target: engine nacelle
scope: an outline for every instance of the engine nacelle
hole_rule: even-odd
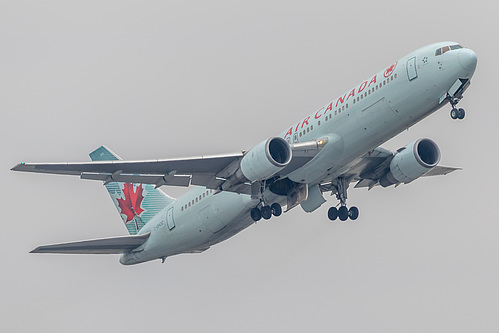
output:
[[[382,177],[379,180],[381,186],[385,187],[399,183],[408,183],[420,177],[435,167],[440,162],[440,152],[439,148],[435,142],[429,139],[420,139],[403,148],[395,155],[390,164],[390,171]]]
[[[287,141],[279,137],[274,137],[260,143],[245,154],[240,163],[240,169],[245,178],[252,182],[262,180],[270,177],[288,165],[292,157],[292,151],[290,146]]]

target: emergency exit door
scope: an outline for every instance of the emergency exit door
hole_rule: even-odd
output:
[[[173,216],[174,207],[171,207],[167,212],[167,225],[169,230],[173,230],[171,229],[175,228],[175,224]]]

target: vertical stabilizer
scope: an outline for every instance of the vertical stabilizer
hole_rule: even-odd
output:
[[[129,183],[109,182],[111,183],[105,184],[106,188],[112,199],[126,227],[131,235],[135,235],[147,222],[164,208],[175,200],[160,190],[154,188],[153,184]],[[102,146],[89,154],[90,158],[94,161],[98,161],[121,160],[121,158],[105,146]]]

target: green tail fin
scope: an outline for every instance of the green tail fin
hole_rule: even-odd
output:
[[[105,185],[122,219],[130,234],[135,235],[149,220],[175,200],[160,190],[154,188],[154,185],[137,183],[125,183],[111,182]],[[89,154],[92,161],[98,161],[121,160],[121,158],[105,146],[102,146]]]

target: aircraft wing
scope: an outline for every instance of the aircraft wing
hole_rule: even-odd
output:
[[[350,164],[347,171],[340,176],[352,182],[356,182],[355,188],[359,188],[366,187],[370,189],[375,186],[379,186],[379,179],[389,171],[391,161],[396,154],[380,146],[364,155]],[[462,168],[454,167],[447,167],[438,165],[422,176],[422,177],[442,175],[446,175]],[[321,184],[321,189],[323,192],[332,190],[335,184],[331,183],[327,184]]]
[[[82,241],[56,244],[50,245],[40,246],[30,252],[31,253],[49,253],[72,254],[119,254],[127,252],[140,246],[146,242],[150,235],[150,233],[140,235],[134,235],[99,239]]]
[[[215,178],[216,174],[235,161],[241,158],[243,153],[236,154],[215,156],[204,156],[191,158],[154,160],[132,161],[112,160],[114,161],[99,161],[76,163],[43,163],[39,164],[23,163],[16,165],[12,170],[17,171],[69,175],[76,175],[83,179],[99,180],[106,181],[127,182],[177,186],[204,185]]]
[[[153,184],[157,187],[165,185],[187,187],[191,185],[203,186],[213,189],[220,189],[221,185],[225,182],[238,166],[245,153],[241,152],[233,154],[195,157],[178,159],[169,159],[134,161],[113,160],[109,161],[98,161],[74,163],[20,163],[11,169],[17,171],[80,176],[80,179],[99,180],[105,183],[114,182],[121,182]],[[293,157],[288,166],[281,171],[285,174],[302,166],[311,160],[322,147],[315,140],[308,142],[292,145]],[[251,194],[251,184],[239,183],[223,189],[231,192]]]

